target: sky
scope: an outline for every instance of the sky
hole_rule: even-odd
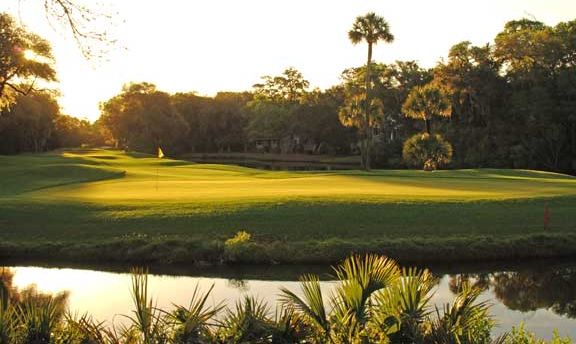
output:
[[[489,0],[479,1],[457,0],[244,0],[99,0],[84,0],[90,7],[114,13],[114,24],[106,28],[118,41],[103,61],[86,61],[71,38],[65,31],[52,28],[46,21],[41,0],[0,0],[0,11],[11,13],[30,30],[49,40],[53,47],[59,81],[60,103],[64,113],[93,121],[99,117],[98,104],[118,94],[125,83],[144,81],[156,84],[158,89],[169,92],[196,92],[200,95],[214,96],[218,91],[247,91],[265,75],[278,75],[289,66],[300,70],[313,87],[327,88],[340,82],[340,74],[344,69],[365,64],[367,47],[363,44],[353,46],[347,34],[357,16],[373,12],[385,18],[395,39],[393,43],[380,43],[374,49],[373,59],[378,62],[389,63],[399,60],[416,60],[422,67],[433,67],[441,58],[445,58],[451,46],[465,40],[477,45],[490,44],[507,21],[523,18],[535,19],[550,25],[576,18],[576,0]]]

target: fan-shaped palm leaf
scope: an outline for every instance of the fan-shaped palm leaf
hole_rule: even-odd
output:
[[[269,312],[269,308],[264,302],[253,297],[246,296],[243,300],[237,302],[234,312],[229,310],[227,315],[221,323],[221,331],[219,334],[220,340],[226,343],[267,343],[272,336],[273,332],[273,326],[272,321],[268,318]]]
[[[383,290],[375,295],[375,305],[371,320],[378,329],[387,333],[393,333],[391,337],[400,340],[418,341],[422,331],[421,326],[425,321],[430,311],[430,301],[433,295],[432,289],[435,285],[434,279],[428,270],[419,270],[415,268],[402,269],[402,276],[397,283]]]
[[[300,278],[301,291],[304,296],[301,298],[291,291],[286,288],[281,288],[280,300],[283,306],[293,309],[315,326],[317,326],[326,336],[329,332],[330,327],[324,302],[319,279],[316,275],[303,275]]]
[[[360,333],[367,320],[369,319],[371,310],[371,298],[374,292],[392,285],[397,281],[400,275],[400,271],[396,263],[392,260],[382,256],[376,255],[367,255],[363,257],[359,256],[351,256],[334,268],[336,275],[340,282],[332,299],[333,310],[332,315],[332,319],[337,325],[341,332],[352,333]]]
[[[194,289],[189,307],[177,306],[173,312],[168,314],[168,320],[176,326],[175,341],[179,343],[198,343],[204,340],[208,340],[213,337],[209,325],[209,321],[215,317],[224,307],[223,303],[210,307],[206,306],[207,301],[214,288],[214,283],[206,293],[202,294],[197,283]]]

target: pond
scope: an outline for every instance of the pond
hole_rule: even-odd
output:
[[[499,334],[524,321],[526,328],[543,338],[551,338],[554,328],[562,335],[576,339],[576,262],[542,261],[525,265],[457,266],[432,267],[431,271],[439,278],[432,301],[439,307],[453,299],[455,286],[462,280],[467,280],[485,289],[480,299],[492,302],[491,312],[498,324],[494,334]],[[297,278],[301,273],[315,272],[325,279],[322,283],[324,293],[329,293],[335,282],[330,280],[330,270],[325,267],[274,266],[263,267],[208,268],[197,270],[152,267],[149,279],[149,290],[160,308],[169,309],[175,304],[188,305],[190,297],[197,283],[205,291],[214,283],[212,302],[226,301],[229,306],[246,294],[256,296],[267,301],[273,310],[281,286],[299,292]],[[13,283],[20,289],[34,283],[40,291],[55,293],[68,290],[70,310],[82,314],[87,312],[99,320],[121,323],[127,320],[118,314],[130,314],[132,308],[129,267],[105,268],[84,268],[27,266],[3,263],[15,273]]]

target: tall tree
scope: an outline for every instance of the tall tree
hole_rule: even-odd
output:
[[[54,61],[50,45],[46,40],[18,25],[10,15],[4,13],[0,13],[0,108],[8,104],[15,99],[15,94],[25,95],[34,91],[37,79],[48,81],[56,81],[56,73],[53,67]]]
[[[365,85],[365,94],[364,127],[366,131],[364,134],[368,143],[362,155],[362,164],[364,169],[370,170],[370,160],[372,141],[372,131],[369,125],[370,121],[371,91],[370,79],[371,77],[371,65],[373,45],[377,44],[380,41],[391,43],[394,38],[389,29],[389,26],[385,19],[372,12],[362,16],[357,17],[352,28],[349,32],[349,38],[353,44],[357,44],[365,40],[368,45],[368,52],[366,68]]]

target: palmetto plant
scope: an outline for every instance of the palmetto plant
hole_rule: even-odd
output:
[[[433,289],[435,285],[435,281],[429,270],[419,270],[414,268],[402,269],[402,277],[395,284],[379,293],[375,297],[375,309],[372,320],[376,331],[381,331],[387,333],[390,339],[395,342],[417,342],[422,341],[423,326],[430,312],[430,301],[433,295]]]
[[[400,270],[394,261],[385,257],[376,255],[366,255],[365,257],[355,256],[350,257],[334,268],[337,277],[340,282],[332,299],[333,307],[332,316],[332,320],[340,330],[340,334],[347,337],[351,336],[355,338],[363,335],[366,324],[372,317],[373,313],[373,296],[377,292],[395,284],[400,276]]]
[[[271,342],[274,344],[286,344],[299,343],[305,338],[312,338],[315,330],[308,324],[306,320],[298,315],[292,308],[286,307],[279,307],[277,310],[273,326]]]
[[[417,134],[406,140],[403,146],[403,158],[406,163],[423,168],[424,170],[431,171],[449,163],[452,157],[453,151],[452,147],[448,141],[438,134],[430,135],[426,132],[421,134]]]
[[[6,301],[0,298],[0,344],[8,344],[13,342],[16,332],[16,324],[14,310],[10,305],[6,299]]]
[[[400,276],[400,270],[395,262],[385,257],[374,255],[368,255],[364,257],[356,256],[350,257],[334,268],[335,273],[339,283],[330,298],[330,313],[327,312],[320,286],[318,276],[306,275],[301,278],[301,291],[304,297],[300,297],[283,287],[282,291],[281,300],[284,306],[293,308],[298,314],[309,322],[317,331],[314,337],[314,342],[352,342],[365,339],[368,326],[373,314],[373,298],[375,293],[394,284]]]
[[[285,288],[281,288],[280,301],[283,308],[288,309],[295,313],[309,325],[313,329],[312,333],[318,343],[330,337],[330,322],[328,318],[328,313],[324,301],[319,278],[314,275],[304,275],[300,277],[302,297],[297,296],[295,293]]]
[[[334,268],[338,282],[334,292],[329,299],[329,306],[325,307],[318,277],[305,274],[301,279],[301,297],[286,289],[282,289],[281,302],[286,307],[290,307],[316,329],[315,333],[306,335],[305,342],[326,343],[378,343],[383,342],[402,343],[490,343],[489,335],[493,322],[487,313],[488,305],[484,302],[476,302],[481,290],[469,287],[463,288],[456,298],[453,304],[446,305],[443,311],[432,312],[430,303],[436,282],[430,271],[414,269],[400,269],[393,260],[377,255],[351,256]]]
[[[412,89],[402,107],[402,110],[406,117],[425,121],[425,130],[428,135],[432,135],[431,122],[434,117],[450,117],[452,112],[452,107],[449,94],[444,88],[433,83],[430,83],[423,86],[417,86]]]
[[[133,315],[128,317],[140,335],[142,344],[159,344],[168,342],[168,335],[167,326],[163,315],[164,313],[156,307],[152,298],[148,296],[148,275],[146,271],[142,269],[134,269],[132,272],[132,286],[131,293],[135,308]]]
[[[490,331],[495,322],[488,315],[489,304],[486,302],[476,302],[482,291],[481,289],[472,287],[467,284],[464,284],[452,304],[445,304],[442,315],[438,309],[436,309],[437,318],[430,322],[426,340],[431,343],[461,344],[468,343],[490,343]]]
[[[58,344],[137,344],[141,343],[139,336],[135,328],[131,326],[130,327],[122,326],[118,327],[114,326],[110,327],[106,326],[104,322],[99,322],[95,320],[90,316],[86,314],[79,317],[71,314],[67,314],[66,319],[58,333],[58,337],[55,342]]]
[[[274,327],[269,317],[269,308],[264,302],[253,297],[245,296],[243,299],[237,302],[234,310],[228,310],[226,317],[223,319],[219,333],[220,340],[224,343],[236,344],[245,343],[270,343],[272,336]]]
[[[47,344],[52,342],[52,336],[58,325],[63,315],[61,306],[56,299],[50,298],[47,300],[42,300],[39,302],[33,299],[27,299],[16,307],[16,316],[18,323],[23,328],[23,342],[31,344]]]
[[[194,289],[191,300],[190,305],[186,307],[175,305],[175,310],[168,314],[168,320],[174,327],[173,343],[209,343],[214,341],[214,334],[210,326],[213,318],[225,307],[222,303],[215,306],[208,306],[207,301],[213,290],[214,284],[204,294],[200,290],[198,284]]]

